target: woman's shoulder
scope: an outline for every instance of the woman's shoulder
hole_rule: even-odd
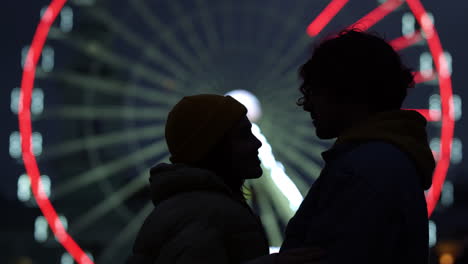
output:
[[[247,205],[237,200],[232,196],[226,193],[206,190],[197,190],[179,194],[161,202],[157,207],[157,211],[166,214],[172,212],[180,217],[184,215],[193,215],[201,217],[214,217],[222,219],[236,216],[238,217],[244,214],[250,214],[249,208],[246,208]]]

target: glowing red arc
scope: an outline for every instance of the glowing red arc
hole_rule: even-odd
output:
[[[419,24],[427,39],[428,45],[433,58],[435,58],[435,66],[440,85],[440,89],[442,122],[441,141],[438,160],[433,177],[433,183],[426,196],[429,216],[431,215],[437,204],[450,163],[451,151],[451,145],[453,137],[455,123],[453,117],[450,111],[453,111],[452,86],[447,62],[445,58],[440,40],[432,22],[428,17],[427,13],[419,0],[407,0],[407,3]]]
[[[25,61],[21,85],[21,92],[18,117],[19,119],[19,128],[21,135],[22,156],[25,166],[26,171],[29,176],[33,193],[39,207],[46,219],[52,231],[58,240],[76,261],[81,264],[93,264],[91,260],[71,237],[66,231],[51,203],[45,193],[40,180],[40,174],[35,157],[32,152],[31,147],[31,138],[32,130],[30,106],[31,104],[31,96],[34,84],[36,66],[43,48],[46,39],[51,26],[67,0],[53,0],[44,13],[37,28],[29,51]]]

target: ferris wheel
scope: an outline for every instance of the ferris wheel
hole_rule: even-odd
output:
[[[271,246],[281,246],[282,229],[298,207],[309,187],[318,176],[322,165],[320,154],[330,145],[316,139],[310,120],[294,102],[299,98],[297,68],[309,56],[310,44],[328,32],[352,25],[383,32],[392,45],[415,70],[417,89],[411,91],[404,106],[418,111],[429,120],[428,132],[432,149],[437,161],[433,187],[426,194],[429,212],[434,211],[449,166],[462,161],[461,141],[453,137],[454,124],[461,116],[461,98],[452,93],[450,76],[452,71],[450,52],[443,50],[436,31],[437,15],[424,8],[418,0],[356,1],[339,0],[325,1],[234,1],[230,0],[158,1],[138,0],[122,1],[77,0],[73,1],[55,0],[41,11],[41,20],[31,46],[24,49],[22,63],[24,69],[22,86],[12,91],[12,112],[19,117],[20,129],[10,135],[10,153],[13,158],[23,160],[26,172],[18,177],[18,198],[32,206],[39,206],[44,214],[35,220],[35,237],[38,242],[47,245],[63,245],[67,251],[60,256],[62,263],[73,263],[73,259],[80,263],[123,263],[141,223],[153,208],[148,197],[148,168],[158,162],[168,161],[168,154],[164,139],[165,118],[172,106],[185,95],[201,93],[230,94],[248,106],[254,134],[264,143],[260,153],[264,175],[261,179],[247,182],[251,193],[250,203],[263,220]]]

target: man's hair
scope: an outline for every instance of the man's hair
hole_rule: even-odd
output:
[[[334,96],[340,101],[353,100],[358,103],[366,104],[374,111],[386,111],[400,108],[407,94],[407,89],[414,86],[414,77],[411,70],[403,64],[398,53],[381,37],[375,34],[368,33],[355,29],[341,31],[336,35],[327,38],[321,42],[313,49],[313,53],[310,59],[300,67],[299,74],[302,80],[300,91],[303,96],[296,101],[299,106],[303,106],[309,95],[319,92],[325,92]]]

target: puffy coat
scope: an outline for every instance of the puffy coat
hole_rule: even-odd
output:
[[[140,263],[171,264],[209,264],[240,263],[269,253],[268,242],[261,223],[258,217],[254,215],[249,206],[240,198],[235,196],[219,177],[209,171],[177,165],[161,164],[152,169],[150,178],[152,198],[155,208],[146,219],[137,235],[133,249],[133,253],[128,262],[134,264]]]
[[[321,154],[326,164],[319,177],[313,185],[295,215],[287,225],[285,240],[280,251],[302,247],[319,247],[326,251],[327,255],[323,262],[332,264],[351,263],[399,263],[424,264],[428,263],[428,217],[424,191],[430,187],[435,164],[433,155],[428,145],[425,128],[426,120],[418,112],[406,110],[397,110],[378,114],[348,130],[339,137],[332,148]]]

